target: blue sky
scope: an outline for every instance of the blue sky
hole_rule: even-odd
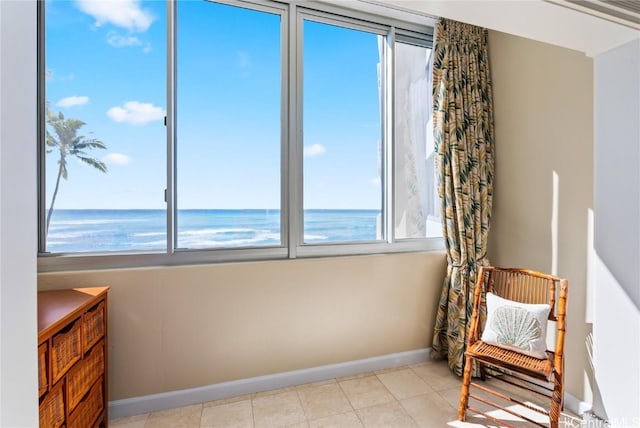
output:
[[[166,132],[163,121],[166,110],[166,4],[161,1],[46,1],[46,97],[53,111],[87,122],[80,134],[103,141],[108,149],[91,152],[109,166],[106,174],[72,160],[69,164],[69,179],[62,182],[55,208],[89,208],[98,209],[165,208],[163,193],[166,183]],[[185,1],[178,4],[178,83],[177,124],[178,208],[280,208],[281,63],[280,18],[276,15],[198,1]],[[380,130],[376,67],[378,60],[376,35],[309,22],[305,24],[304,180],[305,208],[380,208],[377,152]],[[55,181],[57,157],[55,152],[47,155],[47,207]]]

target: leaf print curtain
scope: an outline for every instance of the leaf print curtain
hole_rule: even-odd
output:
[[[433,115],[437,173],[444,237],[447,253],[448,266],[438,310],[432,348],[440,357],[447,357],[449,366],[457,375],[462,375],[467,334],[467,322],[471,315],[476,276],[480,266],[489,264],[486,253],[492,205],[494,162],[494,139],[492,95],[488,53],[488,33],[486,29],[441,18],[437,24],[435,33],[433,75]]]

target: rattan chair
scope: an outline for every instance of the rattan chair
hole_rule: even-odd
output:
[[[563,391],[565,322],[568,288],[568,280],[524,269],[508,269],[492,267],[482,267],[479,272],[474,295],[473,310],[469,326],[469,331],[463,380],[458,411],[458,419],[464,422],[468,411],[481,415],[498,423],[502,426],[512,426],[493,416],[469,406],[470,398],[520,418],[535,425],[543,427],[547,426],[518,412],[516,404],[549,416],[549,428],[558,428],[560,414],[563,404]],[[547,358],[539,359],[511,350],[483,342],[481,338],[486,309],[485,304],[486,292],[491,292],[503,298],[527,304],[545,303],[550,305],[548,320],[555,322],[555,347],[553,351],[546,350]],[[497,391],[496,385],[503,385],[500,381],[507,382],[506,389],[510,391],[523,389],[550,399],[550,406],[544,410],[512,395],[507,395],[503,390]],[[482,381],[472,382],[472,367],[479,372]],[[475,388],[486,393],[481,396],[471,393],[471,388]],[[547,326],[551,332],[552,323]],[[507,405],[498,404],[507,401]]]

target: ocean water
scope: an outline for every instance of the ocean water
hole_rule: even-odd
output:
[[[49,227],[46,250],[50,253],[128,251],[135,250],[150,251],[166,249],[166,215],[164,210],[55,210]],[[280,210],[179,210],[177,217],[177,248],[191,249],[280,246]],[[306,210],[304,214],[304,243],[344,242],[376,239],[377,221],[380,211],[376,210]]]

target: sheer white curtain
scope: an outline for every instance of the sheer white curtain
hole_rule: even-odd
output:
[[[396,43],[395,52],[396,85],[395,108],[396,143],[395,156],[395,230],[397,238],[421,238],[431,236],[441,236],[441,224],[439,220],[439,200],[435,190],[434,146],[431,108],[432,102],[432,60],[431,49],[404,43]]]

